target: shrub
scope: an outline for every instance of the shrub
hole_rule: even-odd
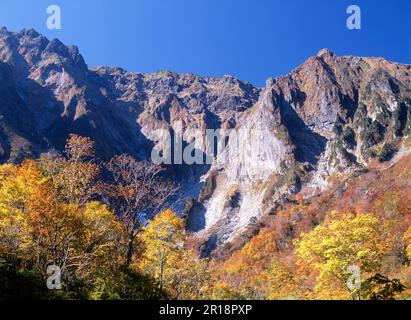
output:
[[[396,151],[396,150],[395,146],[389,143],[385,143],[379,155],[379,159],[381,162],[388,161],[392,159]]]
[[[369,117],[364,121],[363,132],[362,130],[361,138],[366,146],[371,147],[377,144],[382,141],[383,137],[383,129],[381,125],[376,121],[372,121]]]
[[[356,138],[354,130],[350,127],[347,126],[343,131],[341,137],[342,141],[351,149],[355,148],[356,144]]]

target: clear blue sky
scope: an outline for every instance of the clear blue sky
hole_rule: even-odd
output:
[[[369,56],[380,56],[403,63],[411,63],[411,0],[405,0],[235,0],[0,0],[0,24],[13,31],[25,28],[33,28],[50,38],[58,38],[65,43],[78,45],[89,66],[103,65],[120,66],[130,71],[153,72],[165,69],[180,72],[190,72],[206,76],[230,74],[259,86],[263,85],[268,77],[287,73],[299,65],[308,57],[325,47],[339,55],[351,54]],[[362,10],[362,31],[351,31],[346,28],[346,8],[351,4],[358,4]],[[60,5],[62,12],[62,30],[49,31],[46,26],[46,8],[52,4]]]

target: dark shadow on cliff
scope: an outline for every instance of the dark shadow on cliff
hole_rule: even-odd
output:
[[[281,115],[285,125],[288,130],[291,139],[294,145],[296,146],[295,153],[296,160],[300,162],[307,162],[313,166],[317,165],[318,160],[321,154],[325,151],[327,139],[311,130],[304,122],[293,108],[290,103],[282,99],[280,106]]]
[[[206,225],[206,221],[205,216],[206,210],[203,204],[196,201],[194,203],[191,208],[187,208],[189,200],[186,204],[186,209],[188,209],[186,222],[187,230],[194,233],[198,232],[204,229]]]
[[[48,148],[48,143],[41,134],[39,125],[36,119],[36,112],[30,105],[30,98],[25,91],[25,87],[35,82],[32,80],[26,80],[23,87],[17,86],[17,81],[13,75],[14,69],[12,66],[0,62],[0,149],[0,160],[3,161],[11,160],[13,162],[19,162],[26,158],[37,157],[40,153]]]

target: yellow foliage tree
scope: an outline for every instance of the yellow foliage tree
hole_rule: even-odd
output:
[[[373,275],[378,272],[381,264],[382,257],[385,253],[386,249],[380,239],[380,221],[371,214],[358,214],[360,215],[346,214],[338,218],[335,212],[330,215],[331,220],[326,220],[323,224],[306,234],[302,234],[301,238],[295,242],[296,252],[299,259],[299,263],[307,265],[318,273],[314,290],[318,299],[342,299],[359,298],[361,291],[350,288],[347,284],[352,274],[349,267],[354,265],[359,267],[363,277],[367,274]]]
[[[206,283],[208,278],[206,261],[198,259],[193,251],[184,248],[186,237],[183,220],[178,217],[172,210],[166,210],[155,217],[147,226],[143,228],[143,232],[140,238],[145,249],[142,258],[137,262],[137,266],[157,280],[161,291],[164,290],[174,299],[191,299],[200,298],[206,289]]]
[[[121,244],[123,240],[124,231],[121,224],[107,206],[95,201],[89,203],[78,211],[81,219],[81,227],[83,231],[81,235],[79,246],[75,249],[78,267],[77,265],[76,276],[81,279],[92,277],[96,270],[107,270],[114,269],[117,265],[121,264]]]
[[[46,176],[35,161],[27,161],[17,167],[8,165],[0,167],[1,180],[0,185],[0,254],[10,262],[23,261],[27,264],[34,265],[37,270],[44,273],[48,265],[55,265],[60,267],[64,277],[68,272],[75,273],[79,278],[83,278],[103,261],[113,263],[113,255],[116,251],[122,235],[121,226],[114,214],[107,209],[107,207],[96,202],[87,203],[83,206],[63,201],[54,187],[50,177]]]
[[[16,261],[20,256],[25,256],[31,252],[30,248],[32,244],[30,234],[28,210],[28,195],[30,191],[26,183],[28,177],[21,174],[22,169],[9,165],[4,165],[0,167],[0,253],[6,258],[11,261]]]
[[[270,268],[264,272],[267,280],[268,290],[268,300],[297,300],[303,298],[303,292],[299,284],[296,272],[292,272],[286,264],[279,260],[274,258],[271,263]]]

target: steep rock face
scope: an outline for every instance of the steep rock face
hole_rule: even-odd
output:
[[[260,128],[263,144],[263,150],[254,149],[244,160],[239,154],[228,165],[220,167],[218,157],[212,172],[219,172],[216,178],[217,183],[212,197],[205,202],[206,210],[206,235],[212,234],[212,247],[221,242],[230,240],[258,221],[263,214],[275,214],[276,208],[293,194],[300,192],[307,198],[326,189],[331,176],[362,170],[374,158],[383,158],[398,149],[405,154],[409,148],[403,146],[403,141],[409,137],[411,120],[410,79],[411,67],[389,62],[380,58],[337,57],[325,48],[289,74],[267,82],[267,86],[261,93],[259,103],[244,113],[237,126],[250,129],[254,126]],[[234,206],[230,206],[230,198],[234,188],[238,200]],[[205,250],[211,250],[208,242]],[[258,174],[251,174],[255,169]]]
[[[313,180],[320,189],[326,187],[326,180],[329,175],[349,170],[353,166],[364,166],[381,151],[384,143],[395,143],[397,139],[409,134],[410,117],[406,115],[410,107],[410,66],[392,63],[380,58],[338,57],[325,48],[288,75],[275,80],[275,90],[281,99],[280,106],[284,116],[284,122],[291,134],[291,138],[296,148],[296,159],[301,162],[307,162],[316,170]]]
[[[275,174],[280,175],[284,174],[287,169],[295,164],[292,144],[287,130],[284,126],[280,110],[274,98],[271,83],[269,83],[266,89],[264,89],[256,105],[242,114],[234,130],[227,134],[229,139],[226,148],[217,156],[210,171],[212,175],[218,171],[216,187],[211,198],[205,202],[206,212],[205,233],[215,225],[218,224],[218,234],[224,235],[218,239],[230,240],[233,235],[241,233],[250,223],[260,215],[260,207],[263,202],[267,187],[263,184],[269,177]]]
[[[268,80],[265,88],[260,89],[230,76],[216,77],[201,77],[191,74],[180,74],[164,71],[153,74],[131,73],[120,68],[104,67],[89,69],[76,46],[66,46],[56,39],[51,41],[33,30],[13,32],[0,28],[0,161],[20,161],[27,157],[37,157],[44,152],[60,152],[69,133],[90,136],[96,143],[99,156],[104,159],[120,153],[127,153],[142,159],[149,158],[153,148],[165,150],[174,147],[154,134],[159,128],[183,139],[183,147],[194,144],[192,149],[211,156],[212,162],[195,165],[169,165],[169,171],[181,185],[183,197],[188,198],[184,211],[188,218],[189,229],[205,239],[205,253],[217,245],[229,241],[255,223],[265,214],[275,214],[277,208],[293,194],[301,192],[306,198],[325,189],[331,176],[360,170],[375,158],[389,159],[399,150],[397,157],[409,152],[402,142],[407,140],[411,131],[411,66],[389,62],[380,58],[338,57],[325,48],[287,75]],[[206,140],[208,129],[219,130],[225,146],[218,152],[210,145],[197,142]]]
[[[37,155],[41,152],[52,149],[61,150],[69,133],[76,133],[89,136],[95,140],[99,154],[105,159],[113,154],[126,151],[138,157],[139,151],[134,149],[138,142],[137,137],[142,136],[135,127],[131,126],[115,108],[114,104],[100,93],[99,89],[92,80],[92,75],[76,47],[67,47],[57,40],[50,41],[32,30],[26,30],[16,33],[9,32],[3,28],[0,34],[0,59],[11,68],[13,89],[18,93],[18,97],[6,101],[9,112],[17,116],[18,111],[10,105],[18,103],[28,110],[32,126],[31,132],[37,132],[44,142],[42,146],[33,139],[24,135],[20,139],[27,140],[27,144],[13,139],[5,139],[13,151],[6,159],[19,160],[14,154]],[[21,128],[26,127],[21,123]],[[3,126],[9,126],[8,122]]]
[[[180,130],[184,133],[190,130],[197,130],[204,131],[208,129],[218,128],[224,123],[230,126],[237,121],[239,114],[253,105],[258,98],[259,90],[230,76],[226,76],[219,78],[203,78],[190,74],[178,74],[165,71],[150,75],[130,73],[120,69],[110,68],[98,68],[94,70],[105,82],[99,82],[103,88],[108,88],[106,95],[114,101],[119,108],[134,112],[137,117],[137,121],[147,136],[156,128],[168,128],[176,131]],[[184,140],[190,143],[193,137],[184,136]],[[181,122],[182,128],[176,128],[176,122]]]
[[[139,126],[141,132],[152,144],[148,151],[155,147],[162,151],[167,150],[175,145],[169,143],[168,136],[160,138],[154,133],[159,129],[163,129],[173,136],[181,137],[184,147],[202,140],[203,144],[195,145],[195,148],[206,154],[213,154],[206,143],[206,129],[230,128],[235,126],[242,112],[252,107],[259,97],[259,90],[248,84],[229,76],[217,78],[203,78],[190,74],[180,74],[164,71],[151,75],[126,72],[122,69],[101,67],[93,70],[97,78],[96,81],[106,97],[116,105],[119,111],[127,115],[126,117]],[[171,168],[179,181],[183,183],[185,192],[195,197],[199,194],[196,186],[201,176],[207,172],[210,166],[205,163],[197,165],[188,166],[184,164],[176,165]],[[194,191],[190,189],[194,186]]]
[[[11,143],[18,153],[29,156],[51,148],[61,150],[69,133],[76,133],[89,136],[95,140],[101,158],[107,158],[115,154],[126,152],[140,158],[149,157],[152,143],[147,137],[155,127],[173,128],[174,122],[182,120],[184,132],[188,128],[201,129],[218,127],[221,122],[235,122],[237,114],[253,105],[258,96],[259,90],[230,76],[219,78],[201,78],[191,74],[181,75],[169,72],[162,72],[151,75],[125,72],[123,69],[103,67],[89,70],[76,46],[66,46],[56,39],[50,41],[32,29],[13,33],[2,27],[0,31],[0,61],[10,68],[9,73],[3,76],[17,94],[17,98],[3,99],[8,103],[15,103],[23,105],[32,113],[25,112],[26,117],[32,116],[32,124],[35,128],[34,132],[38,131],[45,144],[41,146],[31,138],[27,138],[27,144]],[[9,154],[2,159],[19,160]],[[17,113],[17,109],[9,107],[9,112]],[[11,144],[4,137],[3,145]]]

